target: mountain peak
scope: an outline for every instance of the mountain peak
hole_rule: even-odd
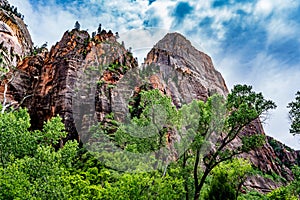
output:
[[[214,67],[211,58],[206,54],[198,50],[193,46],[189,40],[179,33],[175,32],[166,34],[153,48],[148,54],[145,62],[147,66],[155,63],[163,68],[167,68],[161,71],[181,71],[188,78],[185,84],[189,87],[191,78],[196,81],[194,86],[195,90],[190,96],[193,97],[188,100],[184,100],[183,102],[188,102],[192,99],[206,99],[210,90],[226,96],[228,92],[225,82],[222,76]],[[203,91],[199,93],[199,84],[203,87],[205,91],[205,96]],[[170,76],[169,74],[165,74],[165,76]]]
[[[195,70],[197,71],[200,70],[199,66],[200,66],[198,62],[202,62],[204,61],[210,63],[209,66],[214,69],[211,58],[207,54],[200,51],[193,46],[191,42],[178,32],[174,32],[172,33],[167,33],[158,43],[154,45],[153,49],[159,50],[160,51],[164,51],[168,52],[169,55],[178,56],[184,58],[185,58],[185,60],[195,64],[194,66],[199,69]]]
[[[168,33],[157,43],[160,44],[169,43],[171,42],[173,44],[187,44],[191,45],[191,42],[188,40],[181,34],[177,32],[172,32],[174,33]]]
[[[10,5],[7,0],[0,0],[0,33],[1,31],[0,44],[5,48],[0,48],[0,52],[4,52],[4,56],[3,54],[5,64],[12,66],[16,66],[19,61],[21,61],[21,58],[30,55],[32,48],[33,44],[29,33],[26,25],[23,20],[23,15],[17,11],[16,7]]]
[[[195,50],[196,50],[192,45],[190,41],[185,38],[184,36],[177,32],[172,32],[174,33],[168,33],[153,47],[155,48],[168,51],[176,54],[184,49],[181,48],[187,49],[192,48]]]

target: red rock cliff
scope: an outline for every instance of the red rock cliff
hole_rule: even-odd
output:
[[[115,112],[115,118],[120,121],[124,120],[128,111],[128,99],[138,91],[144,81],[150,83],[151,87],[159,89],[163,93],[171,97],[175,106],[179,107],[195,99],[206,100],[211,94],[218,93],[225,96],[229,93],[222,75],[214,67],[210,57],[194,48],[188,40],[178,33],[167,34],[162,40],[158,42],[148,54],[145,63],[139,71],[136,60],[122,45],[117,42],[115,36],[110,32],[103,31],[91,39],[87,31],[74,30],[65,32],[60,42],[51,48],[50,52],[45,52],[35,56],[26,57],[18,63],[14,81],[9,84],[8,96],[13,101],[22,102],[23,106],[27,107],[31,117],[32,129],[41,129],[45,121],[56,115],[60,115],[69,134],[64,140],[77,139],[87,140],[89,135],[81,134],[96,121],[107,122],[106,115]],[[280,165],[275,161],[280,158],[267,142],[262,148],[242,156],[250,159],[254,166],[265,172],[277,174],[291,180],[294,176],[285,164]],[[26,31],[21,31],[13,20],[5,17],[6,11],[0,10],[2,23],[12,27],[9,34],[16,36],[15,42],[21,48],[20,55],[25,55],[31,47]],[[278,186],[278,184],[260,177],[252,177],[246,182],[247,186],[266,192],[273,188]],[[265,134],[261,124],[258,120],[247,127],[242,134]],[[242,143],[238,139],[232,144],[237,146]],[[4,91],[1,85],[0,92]]]

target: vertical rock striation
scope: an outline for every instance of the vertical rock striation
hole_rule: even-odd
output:
[[[206,100],[211,94],[218,93],[224,96],[228,95],[228,90],[221,74],[215,70],[210,57],[194,48],[188,40],[178,33],[169,33],[155,45],[148,55],[144,65],[144,69],[150,68],[154,69],[149,79],[153,87],[159,89],[164,93],[168,95],[172,98],[174,104],[178,107],[185,103],[189,103],[194,99]],[[283,177],[289,181],[293,179],[293,175],[290,169],[284,164],[278,164],[278,156],[270,144],[266,141],[265,145],[261,148],[245,153],[241,156],[250,160],[255,167],[264,172],[270,174],[275,173]],[[262,192],[268,192],[280,185],[272,180],[262,178],[262,177],[254,176],[256,177],[250,177],[246,183],[247,186],[251,188],[255,188]],[[242,131],[241,135],[265,134],[262,126],[260,120],[255,120]],[[230,146],[233,148],[241,145],[241,140],[239,136]]]
[[[9,9],[7,1],[0,0],[0,41],[6,64],[11,65],[18,63],[15,78],[9,85],[7,96],[13,101],[17,101],[28,108],[31,118],[32,129],[41,129],[45,121],[57,115],[61,116],[65,125],[68,135],[63,141],[74,139],[79,140],[88,140],[88,135],[83,134],[95,122],[99,121],[109,126],[108,114],[114,113],[116,121],[124,121],[128,114],[128,104],[130,98],[139,93],[140,89],[148,82],[149,89],[158,89],[164,94],[169,96],[177,108],[195,99],[204,101],[214,93],[218,93],[226,97],[228,90],[222,75],[214,68],[211,58],[206,54],[195,49],[190,42],[178,33],[170,33],[157,43],[148,54],[144,64],[139,70],[136,60],[122,45],[117,42],[111,31],[107,32],[105,30],[91,38],[86,31],[74,30],[65,32],[61,40],[48,51],[34,56],[28,56],[32,48],[32,42],[26,26],[20,17]],[[254,166],[266,173],[275,173],[283,177],[287,180],[292,180],[293,176],[289,168],[291,164],[288,160],[299,161],[299,153],[274,151],[274,147],[267,142],[263,147],[242,156],[250,160]],[[280,185],[261,177],[256,176],[248,179],[246,183],[248,187],[255,188],[263,192],[267,192]],[[265,134],[260,121],[256,120],[244,129],[241,134]],[[172,140],[176,140],[176,133],[170,132],[168,140],[171,149]],[[241,141],[239,137],[233,142],[232,147],[241,146]],[[0,87],[0,92],[3,92],[3,83]]]
[[[20,13],[18,13],[16,8],[12,9],[13,7],[5,0],[1,0],[0,3],[0,51],[4,58],[4,63],[10,66],[14,66],[24,57],[30,54],[32,49],[33,44],[29,33],[27,27],[23,21]]]

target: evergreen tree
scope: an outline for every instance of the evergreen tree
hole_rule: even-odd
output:
[[[92,32],[92,37],[93,39],[96,35],[96,32]]]
[[[294,134],[300,134],[300,92],[299,90],[296,94],[295,101],[289,103],[287,107],[290,108],[289,115],[290,121],[291,119],[291,124],[290,133]]]
[[[74,28],[77,30],[80,30],[80,25],[78,21],[76,21],[75,24]]]
[[[100,23],[97,30],[97,34],[100,34],[102,30],[101,27],[101,23]]]

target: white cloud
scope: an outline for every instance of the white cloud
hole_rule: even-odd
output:
[[[40,45],[46,41],[51,45],[52,45],[59,41],[65,31],[74,27],[75,21],[79,21],[82,26],[82,29],[87,29],[91,32],[97,29],[99,23],[102,23],[103,28],[121,32],[128,30],[128,26],[135,28],[141,28],[143,24],[144,13],[146,12],[148,1],[142,1],[128,6],[128,2],[119,0],[117,1],[106,0],[98,1],[93,1],[94,7],[87,4],[82,5],[79,7],[68,7],[67,10],[53,2],[46,5],[36,4],[34,9],[28,0],[11,0],[10,3],[18,7],[20,12],[25,15],[25,21],[28,25],[28,28],[32,36],[34,43]],[[123,8],[118,10],[117,8]]]
[[[266,28],[268,32],[268,41],[269,43],[276,42],[276,40],[281,40],[279,39],[286,38],[296,36],[296,34],[298,38],[298,30],[296,22],[284,20],[279,18],[274,18],[269,22],[271,23],[267,24]]]
[[[257,15],[263,16],[267,16],[271,14],[272,13],[279,13],[284,14],[282,13],[289,14],[284,12],[286,12],[286,10],[292,9],[298,6],[299,4],[297,1],[293,0],[283,0],[285,1],[279,0],[259,0],[255,6],[254,14]]]
[[[163,38],[165,34],[169,32],[170,31],[166,29],[156,28],[146,28],[142,29],[135,29],[120,33],[120,37],[118,41],[120,42],[122,41],[126,41],[124,46],[128,49],[130,46],[132,49],[133,55],[138,58],[139,65],[140,64],[142,64],[147,53],[152,49],[153,45]]]
[[[176,3],[174,0],[174,2],[170,1],[156,1],[150,5],[148,10],[152,10],[156,15],[160,17],[161,20],[159,28],[170,29],[172,25],[172,19],[169,15],[172,7],[175,7]]]
[[[273,10],[273,6],[274,6],[272,2],[272,0],[260,0],[256,5],[256,6],[255,10],[257,14],[266,16],[270,14],[271,14],[271,13]]]
[[[69,12],[64,10],[61,8],[54,5],[49,5],[45,7],[41,7],[41,5],[37,5],[37,8],[33,8],[28,0],[17,1],[19,0],[11,0],[10,3],[18,7],[18,9],[25,17],[25,22],[28,26],[28,28],[31,34],[33,41],[36,45],[41,45],[46,42],[51,45],[59,41],[65,31],[73,27],[76,20],[76,16]]]
[[[280,0],[259,0],[255,6],[254,12],[254,16],[262,21],[266,30],[268,34],[268,42],[271,43],[286,37],[292,38],[290,37],[298,38],[299,28],[298,24],[294,20],[290,18],[290,14],[300,5],[300,1],[288,0],[284,1]]]
[[[252,85],[255,91],[262,92],[265,98],[273,100],[276,104],[278,106],[276,110],[270,112],[268,119],[263,123],[266,134],[271,136],[283,142],[296,149],[300,149],[300,137],[293,137],[289,132],[288,109],[287,110],[286,105],[294,99],[294,95],[299,88],[300,82],[299,78],[300,76],[300,71],[298,66],[285,66],[273,57],[262,53],[249,63],[244,63],[235,55],[228,55],[222,59],[220,61],[217,65],[222,73],[230,89],[234,84],[245,84]],[[246,67],[250,65],[256,66],[251,69]]]

